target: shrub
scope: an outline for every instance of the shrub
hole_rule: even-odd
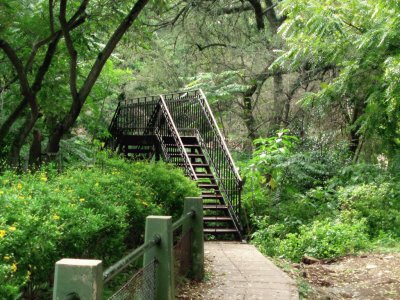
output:
[[[128,247],[133,247],[142,240],[146,215],[154,214],[180,215],[184,197],[198,195],[195,184],[185,177],[181,171],[163,163],[131,163],[118,159],[105,159],[101,165],[83,168],[71,168],[58,176],[51,167],[35,173],[18,175],[10,171],[4,173],[0,178],[0,204],[2,211],[0,218],[0,283],[0,299],[15,299],[22,291],[25,298],[43,298],[42,290],[47,290],[52,282],[54,263],[63,257],[97,258],[103,260],[106,266],[120,258]]]
[[[299,233],[289,233],[282,237],[281,233],[284,229],[284,224],[272,225],[258,231],[253,235],[254,243],[259,246],[262,251],[268,255],[275,256],[282,256],[293,261],[298,261],[305,255],[309,255],[320,259],[325,258],[332,258],[345,255],[350,254],[367,247],[368,243],[368,236],[366,232],[365,220],[359,220],[352,222],[339,218],[334,220],[328,219],[315,221],[309,226],[304,225],[300,227]]]
[[[376,237],[382,232],[388,233],[398,237],[400,237],[400,189],[398,182],[387,182],[380,184],[374,183],[351,186],[343,188],[339,191],[339,197],[342,209],[352,211],[353,217],[358,219],[362,218],[366,219],[366,223],[368,227],[368,232],[372,237]]]

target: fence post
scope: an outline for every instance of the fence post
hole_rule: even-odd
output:
[[[103,285],[102,262],[101,260],[71,259],[62,259],[57,262],[56,261],[54,281],[53,300],[67,300],[76,299],[99,300],[103,299]]]
[[[204,244],[203,221],[203,202],[201,197],[191,197],[185,198],[184,207],[184,214],[192,210],[195,212],[195,216],[183,225],[183,233],[187,232],[188,230],[192,229],[192,234],[191,249],[192,253],[191,262],[191,269],[189,273],[190,278],[199,281],[203,279],[204,275]]]
[[[156,275],[156,288],[155,299],[166,300],[171,300],[175,299],[174,265],[173,258],[172,217],[168,216],[149,216],[146,218],[145,239],[145,243],[153,240],[155,236],[160,236],[160,243],[154,247],[145,252],[144,257],[144,266],[151,264],[155,258],[157,262]]]

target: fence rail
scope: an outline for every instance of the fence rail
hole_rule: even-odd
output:
[[[173,240],[173,232],[181,228],[181,239],[180,244],[189,244],[189,247],[180,247],[180,256],[185,250],[186,262],[190,261],[190,264],[180,264],[180,269],[185,265],[187,269],[180,273],[194,280],[201,280],[204,275],[204,248],[203,225],[203,210],[201,198],[186,198],[184,204],[184,211],[181,217],[173,224],[171,216],[148,216],[146,219],[145,240],[144,244],[137,248],[103,271],[101,260],[74,259],[62,259],[56,263],[55,268],[53,299],[62,300],[82,299],[95,300],[103,299],[103,286],[126,269],[132,263],[143,257],[143,268],[133,275],[129,279],[110,299],[175,299],[174,249]]]

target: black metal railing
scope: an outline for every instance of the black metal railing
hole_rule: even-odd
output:
[[[156,127],[161,129],[161,139],[159,139],[160,143],[164,143],[163,138],[168,136],[173,138],[175,147],[173,149],[177,150],[178,157],[173,157],[180,161],[184,166],[185,173],[194,180],[197,180],[197,177],[186,150],[174,120],[168,107],[163,96],[160,96],[160,105],[161,111],[159,120],[159,125],[160,126]]]
[[[200,90],[185,92],[165,95],[165,101],[169,108],[172,117],[181,135],[184,136],[187,134],[196,135],[212,169],[230,212],[236,226],[241,230],[240,219],[239,221],[241,202],[241,197],[242,181],[231,156],[222,134],[219,129],[213,114],[204,93]]]
[[[162,152],[166,160],[177,165],[183,166],[187,175],[196,180],[197,178],[181,139],[186,136],[193,136],[197,138],[208,161],[220,188],[235,224],[237,228],[241,229],[239,217],[240,216],[242,181],[222,135],[204,93],[200,90],[191,91],[157,96],[146,97],[128,100],[124,99],[120,101],[110,126],[111,136],[131,134],[140,135],[152,134],[156,135]],[[173,138],[175,148],[169,147],[166,137]]]

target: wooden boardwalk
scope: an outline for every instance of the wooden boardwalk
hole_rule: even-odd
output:
[[[254,299],[277,300],[299,300],[298,291],[295,282],[286,274],[264,256],[252,245],[235,242],[205,242],[205,253],[207,260],[211,261],[214,276],[213,278],[216,282],[214,286],[203,295],[204,299]]]

